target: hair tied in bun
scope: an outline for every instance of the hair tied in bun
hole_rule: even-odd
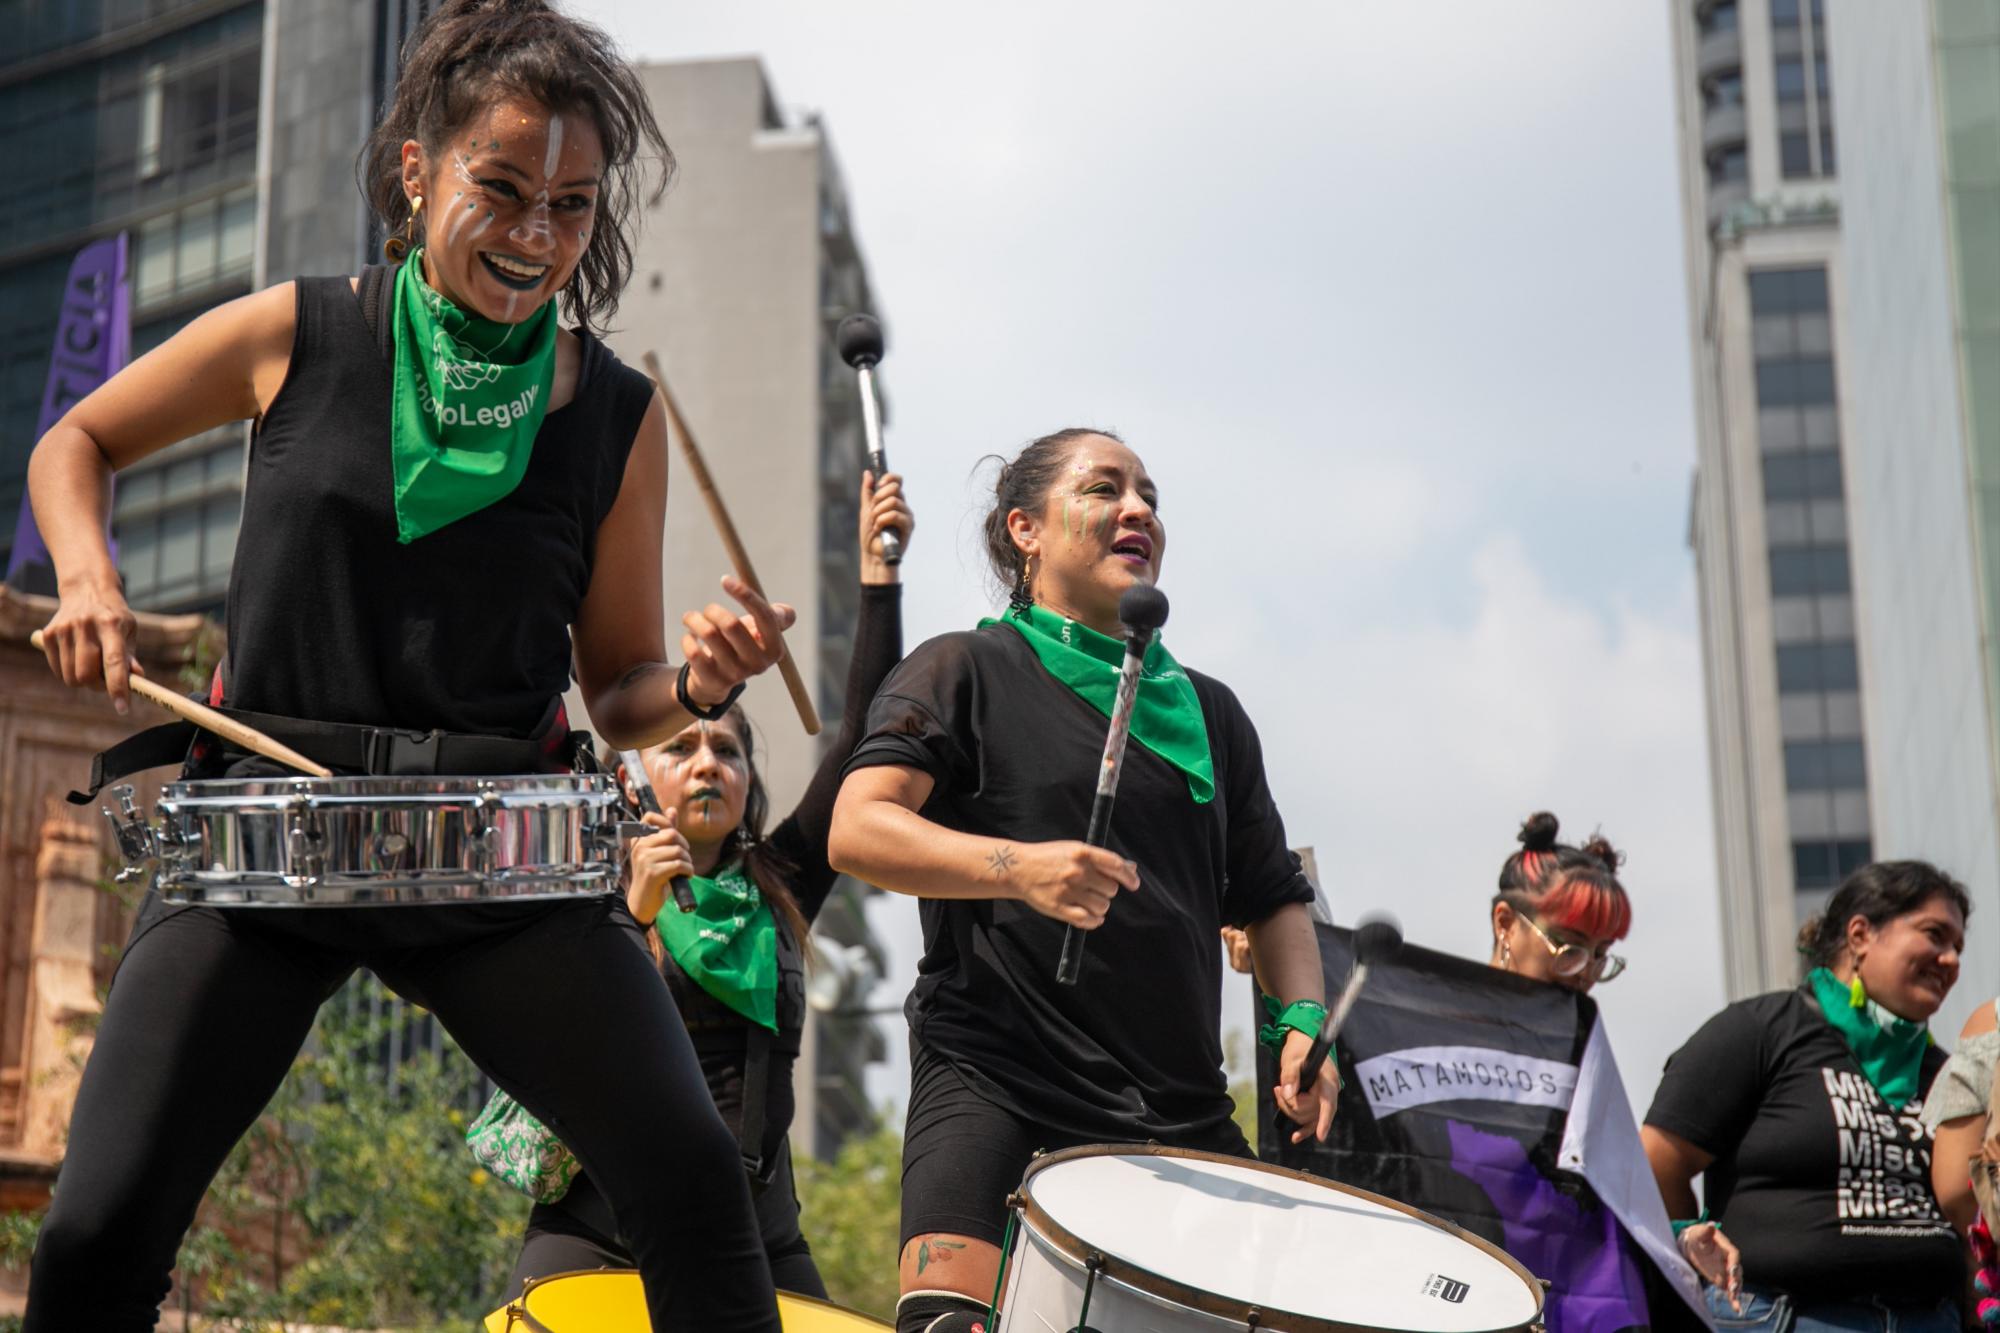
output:
[[[1543,811],[1532,814],[1521,826],[1516,838],[1528,852],[1547,852],[1556,849],[1559,830],[1559,820],[1551,812]]]

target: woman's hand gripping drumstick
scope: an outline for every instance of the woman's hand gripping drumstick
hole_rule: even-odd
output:
[[[692,434],[667,384],[657,356],[649,350],[642,359],[657,388],[683,455],[708,508],[742,588],[734,587],[725,579],[724,587],[754,612],[764,600],[763,588]],[[777,641],[777,664],[807,735],[819,735],[821,724],[807,688],[780,635]],[[703,621],[720,608],[713,608],[683,618],[691,634],[682,643],[694,671],[702,669],[692,646],[707,624]],[[752,633],[750,626],[742,626],[744,635]]]
[[[103,649],[93,648],[92,663],[100,661],[108,668],[115,658],[123,661],[129,691],[243,749],[264,756],[315,777],[332,777],[330,770],[268,736],[147,678],[136,659],[125,655],[132,631],[128,624],[119,636],[102,636]],[[31,645],[44,653],[59,676],[72,686],[104,685],[109,690],[107,675],[85,676],[81,670],[86,659],[76,646],[73,634],[58,638],[37,629],[30,636]]]

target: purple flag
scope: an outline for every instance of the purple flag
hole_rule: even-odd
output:
[[[89,245],[76,255],[63,291],[62,305],[36,432],[38,440],[75,404],[116,373],[130,360],[130,294],[127,235],[122,232]],[[11,586],[33,592],[54,593],[54,573],[45,544],[38,532],[25,488],[5,580]]]

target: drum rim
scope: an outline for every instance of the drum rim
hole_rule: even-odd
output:
[[[335,792],[341,790],[341,784],[421,784],[433,790],[440,784],[466,784],[465,790],[476,795],[476,784],[547,783],[553,791],[568,783],[573,791],[619,795],[610,774],[569,772],[560,773],[466,774],[338,774],[323,778],[300,774],[286,774],[247,778],[180,779],[160,784],[161,798],[192,799],[207,796],[218,798],[231,794],[270,796],[291,793]]]
[[[532,1333],[553,1333],[527,1310],[526,1302],[531,1292],[540,1286],[560,1279],[591,1276],[638,1277],[640,1272],[634,1268],[597,1268],[582,1270],[569,1270],[525,1279],[521,1295],[495,1311],[495,1315],[512,1316],[526,1324]],[[856,1310],[823,1299],[779,1289],[776,1295],[782,1300],[830,1311],[864,1320],[884,1330],[893,1330],[893,1326]],[[514,1325],[510,1322],[503,1326],[511,1329]]]
[[[1110,1156],[1169,1157],[1230,1165],[1331,1188],[1418,1219],[1488,1254],[1517,1276],[1534,1299],[1534,1314],[1523,1323],[1498,1326],[1475,1333],[1504,1333],[1541,1326],[1546,1294],[1540,1280],[1503,1249],[1451,1222],[1394,1199],[1307,1172],[1255,1159],[1157,1144],[1110,1144],[1081,1145],[1041,1155],[1032,1161],[1010,1203],[1022,1213],[1024,1219],[1068,1259],[1085,1266],[1093,1254],[1101,1260],[1099,1272],[1145,1294],[1163,1298],[1199,1312],[1241,1322],[1253,1310],[1258,1317],[1257,1327],[1296,1333],[1385,1333],[1378,1326],[1358,1324],[1262,1306],[1216,1295],[1101,1251],[1056,1222],[1034,1197],[1031,1186],[1036,1175],[1055,1165],[1084,1158]]]

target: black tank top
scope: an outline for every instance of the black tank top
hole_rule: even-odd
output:
[[[508,497],[406,545],[398,543],[392,491],[390,366],[348,277],[298,279],[296,330],[288,376],[252,439],[238,542],[227,595],[227,703],[246,710],[333,722],[531,738],[571,679],[569,633],[591,578],[596,532],[618,493],[630,447],[650,401],[651,383],[587,333],[577,332],[583,354],[573,401],[545,416],[523,480]]]

